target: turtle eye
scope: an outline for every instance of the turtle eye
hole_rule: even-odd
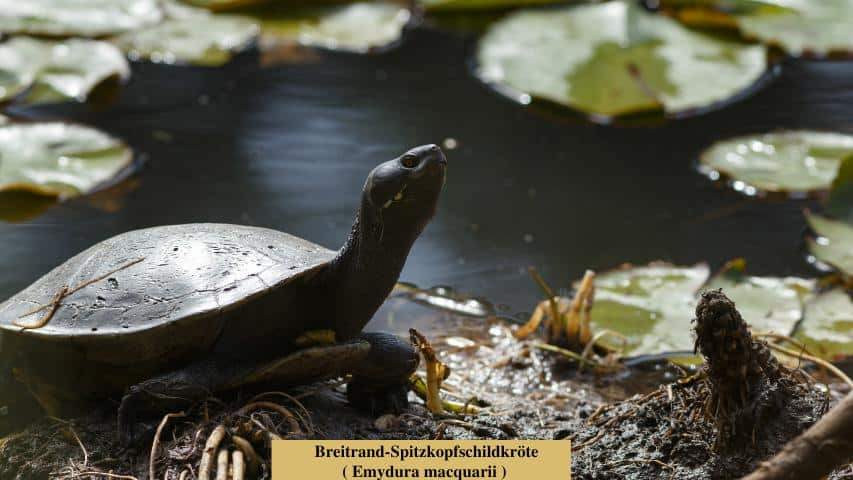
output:
[[[415,155],[407,154],[401,158],[401,163],[403,167],[408,168],[415,168],[419,162],[418,158]]]

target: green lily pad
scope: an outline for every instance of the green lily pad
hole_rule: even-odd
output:
[[[0,32],[10,34],[26,34],[50,36],[68,36],[99,37],[117,34],[155,24],[162,20],[163,14],[158,0],[0,0]]]
[[[853,153],[842,159],[839,169],[830,189],[830,194],[826,202],[825,209],[826,213],[836,218],[843,219],[849,224],[853,224]]]
[[[853,303],[848,292],[841,288],[837,288],[825,293],[816,295],[808,300],[805,305],[804,319],[797,332],[795,338],[803,342],[811,352],[829,360],[837,360],[839,356],[848,356],[853,355]]]
[[[608,329],[616,331],[628,338],[627,353],[634,355],[650,354],[668,351],[693,351],[690,320],[694,317],[697,290],[704,285],[710,274],[707,264],[700,264],[690,267],[683,267],[660,263],[654,263],[647,266],[629,266],[597,275],[594,281],[595,289],[595,300],[591,313],[591,322],[593,331]]]
[[[202,7],[214,11],[224,11],[233,10],[249,6],[266,3],[270,0],[182,0],[184,3],[198,7]]]
[[[25,101],[31,103],[38,103],[70,100],[84,101],[94,89],[111,79],[125,80],[130,76],[129,66],[122,52],[109,43],[94,40],[72,39],[60,42],[39,40],[26,37],[16,37],[0,44],[0,94],[0,102],[7,101],[27,90]]]
[[[419,4],[426,10],[430,12],[460,11],[483,10],[500,9],[560,3],[565,3],[565,0],[419,0]]]
[[[833,53],[849,53],[853,51],[853,0],[825,0],[808,2],[799,0],[792,2],[765,2],[770,4],[779,3],[795,11],[791,13],[755,14],[737,17],[737,24],[745,35],[782,48],[791,55],[799,56],[804,54],[825,55]]]
[[[817,234],[819,238],[808,238],[807,242],[810,252],[819,261],[835,268],[848,277],[853,276],[853,226],[842,221],[833,220],[822,216],[806,212],[806,219],[812,230]]]
[[[743,36],[776,46],[795,56],[810,55],[824,56],[835,53],[846,54],[853,53],[853,38],[850,34],[853,29],[853,1],[849,0],[711,0],[707,1],[685,0],[661,0],[660,4],[665,9],[675,12],[677,17],[688,24],[706,26],[723,26],[738,29]]]
[[[389,46],[400,39],[404,28],[410,19],[410,11],[400,5],[389,2],[359,2],[345,5],[319,7],[295,8],[284,5],[274,5],[250,10],[251,14],[261,23],[264,38],[267,43],[295,42],[306,46],[361,53]]]
[[[803,316],[803,299],[815,287],[815,281],[792,277],[758,277],[746,275],[743,261],[730,262],[726,269],[716,275],[708,282],[706,289],[722,288],[724,293],[735,302],[738,309],[753,332],[771,332],[787,335],[792,334],[795,326]]]
[[[767,51],[763,45],[746,45],[691,31],[670,18],[648,13],[632,2],[611,1],[607,3],[542,10],[523,10],[509,15],[492,26],[479,42],[477,55],[479,76],[482,80],[523,93],[519,97],[524,103],[533,97],[555,102],[604,118],[659,110],[672,117],[704,109],[743,93],[760,79],[767,67]]]
[[[228,62],[234,54],[252,45],[260,32],[259,25],[248,17],[233,15],[214,15],[205,10],[192,7],[167,4],[168,19],[157,25],[127,33],[115,39],[115,43],[133,59],[143,59],[158,63],[188,63],[205,66],[218,66]]]
[[[835,133],[808,131],[785,131],[773,133],[738,137],[718,142],[702,153],[700,167],[715,178],[720,172],[739,182],[741,190],[757,189],[774,192],[806,192],[829,189],[838,172],[841,161],[846,155],[853,154],[853,136]]]
[[[54,122],[29,124],[8,124],[0,126],[0,192],[11,191],[22,191],[51,196],[72,197],[89,192],[105,184],[123,172],[132,164],[132,150],[119,140],[97,130],[85,126]]]

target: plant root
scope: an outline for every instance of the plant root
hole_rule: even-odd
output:
[[[210,476],[213,459],[214,454],[218,451],[219,445],[225,437],[226,431],[225,426],[220,424],[213,431],[206,441],[199,467],[198,480],[209,480]]]
[[[217,464],[216,475],[215,480],[228,480],[229,468],[229,455],[227,449],[222,448],[218,451],[217,456]]]
[[[187,415],[183,412],[176,413],[171,413],[164,416],[157,428],[150,451],[149,458],[149,480],[156,480],[155,471],[156,470],[155,465],[157,453],[159,446],[160,440],[163,430],[168,422],[172,418],[179,418]]]

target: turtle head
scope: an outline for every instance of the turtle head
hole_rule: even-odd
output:
[[[379,241],[384,244],[384,240],[413,242],[435,213],[440,192],[445,181],[447,161],[441,149],[435,145],[424,145],[411,149],[399,157],[381,164],[374,169],[367,178],[363,191],[362,212],[363,216],[362,221],[370,219],[371,230],[380,235]]]
[[[350,235],[326,274],[332,293],[338,299],[330,303],[332,311],[326,314],[327,318],[337,318],[334,328],[338,340],[350,338],[361,331],[393,288],[402,270],[411,247],[436,211],[439,196],[445,181],[447,160],[437,145],[425,145],[413,148],[397,158],[378,165],[368,176],[363,189],[361,206]]]

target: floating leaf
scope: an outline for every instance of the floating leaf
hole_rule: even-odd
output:
[[[690,31],[669,18],[648,13],[632,3],[612,1],[607,3],[555,9],[520,11],[509,15],[492,26],[480,41],[477,54],[479,78],[525,93],[520,96],[526,102],[531,96],[563,104],[598,116],[609,117],[649,111],[662,111],[672,116],[711,106],[740,94],[757,82],[767,69],[767,49],[760,45],[745,45]]]
[[[426,11],[433,12],[458,11],[501,9],[508,8],[552,4],[564,2],[564,0],[420,0],[419,2]]]
[[[163,14],[158,0],[0,0],[0,32],[10,34],[29,34],[51,36],[71,36],[98,37],[117,34],[155,24],[162,20]]]
[[[805,305],[804,319],[797,332],[795,337],[804,343],[812,353],[829,360],[836,360],[839,355],[846,356],[853,356],[853,303],[849,294],[842,288],[836,288],[825,293],[816,295],[808,300]]]
[[[693,341],[690,331],[690,321],[694,316],[697,292],[710,276],[708,265],[700,264],[690,267],[683,267],[660,263],[654,263],[647,266],[625,266],[619,269],[599,274],[595,279],[595,300],[592,310],[592,330],[610,329],[626,336],[628,340],[626,354],[639,355],[670,351],[693,351]]]
[[[250,46],[258,36],[259,26],[250,18],[233,15],[214,15],[204,10],[190,7],[169,6],[169,18],[156,26],[127,33],[117,38],[114,42],[133,59],[145,59],[157,63],[189,63],[207,66],[219,66],[229,61],[233,54]]]
[[[753,332],[773,332],[785,335],[791,334],[797,323],[803,316],[802,298],[808,294],[815,286],[815,281],[791,277],[758,277],[746,275],[744,260],[737,260],[730,263],[707,283],[706,289],[722,288],[725,294],[736,303],[738,309]]]
[[[266,3],[269,1],[267,0],[183,0],[183,2],[197,7],[202,7],[214,11],[223,11],[232,10],[254,5]]]
[[[809,250],[816,259],[837,269],[847,276],[853,276],[853,226],[844,222],[833,220],[829,218],[806,212],[806,219],[812,230],[819,236],[815,239],[811,238],[807,239]]]
[[[676,13],[677,17],[687,24],[706,26],[725,26],[739,29],[742,35],[782,49],[794,56],[809,55],[823,56],[835,53],[848,54],[853,53],[853,38],[850,34],[853,29],[853,0],[823,0],[817,1],[797,0],[714,0],[699,2],[692,0],[661,0],[661,6]]]
[[[7,124],[0,127],[0,191],[26,191],[50,196],[69,197],[86,193],[103,185],[127,169],[132,162],[132,152],[124,143],[106,134],[88,127],[56,122],[30,124]]]
[[[25,37],[16,37],[0,44],[0,102],[8,100],[27,90],[25,101],[32,103],[52,102],[73,99],[83,102],[94,89],[111,79],[127,79],[130,74],[129,66],[122,52],[109,43],[91,40],[73,39],[60,42],[38,40]]]
[[[828,189],[838,172],[841,161],[846,155],[853,154],[853,136],[835,133],[808,131],[785,131],[774,133],[737,137],[715,143],[702,154],[700,162],[703,170],[715,177],[714,172],[723,173],[740,183],[741,190],[750,188],[774,192],[805,192]]]
[[[830,189],[830,195],[826,202],[825,209],[826,213],[833,217],[846,220],[848,224],[853,224],[853,154],[847,156],[841,161],[839,169]]]
[[[293,8],[286,5],[277,5],[250,10],[252,14],[261,22],[264,38],[269,42],[295,42],[307,46],[364,53],[374,49],[385,47],[399,40],[405,26],[410,18],[410,11],[402,6],[388,2],[359,2],[354,4],[326,7]]]

